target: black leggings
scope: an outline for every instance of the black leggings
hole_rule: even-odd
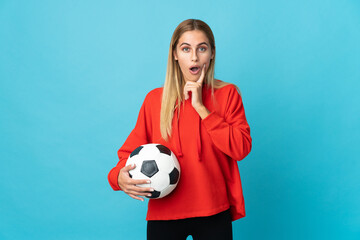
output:
[[[231,240],[233,239],[232,232],[232,223],[230,210],[226,210],[215,215],[204,217],[197,217],[184,219],[174,220],[149,220],[147,223],[147,240],[170,240],[185,240],[191,234],[194,240],[202,240],[204,239],[209,240],[214,239]]]

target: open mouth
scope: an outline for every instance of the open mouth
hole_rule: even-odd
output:
[[[190,71],[192,74],[196,74],[200,71],[200,67],[192,67],[191,66]]]

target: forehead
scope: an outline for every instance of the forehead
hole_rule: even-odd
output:
[[[183,33],[179,39],[178,44],[179,45],[184,42],[188,43],[191,45],[197,45],[198,43],[205,42],[209,43],[209,41],[207,37],[203,31],[197,30],[193,30],[191,31],[187,31]]]

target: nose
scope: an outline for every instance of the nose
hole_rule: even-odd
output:
[[[198,60],[197,51],[195,50],[196,51],[192,51],[192,56],[191,57],[192,61],[196,62]]]

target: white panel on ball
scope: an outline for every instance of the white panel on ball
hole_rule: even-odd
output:
[[[174,163],[173,158],[169,158],[169,156],[164,154],[159,154],[159,156],[157,160],[157,164],[159,169],[160,170],[164,172],[169,173],[173,170],[174,166]]]
[[[170,181],[169,174],[161,171],[160,171],[154,175],[151,179],[151,186],[156,190],[161,192],[162,191],[168,186],[170,185]]]

